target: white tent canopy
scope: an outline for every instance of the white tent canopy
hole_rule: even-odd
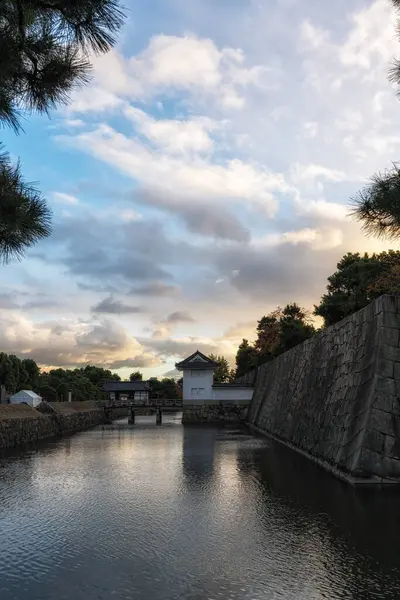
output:
[[[9,398],[9,402],[12,404],[26,403],[27,404],[34,407],[38,406],[42,400],[42,397],[30,390],[21,390]]]

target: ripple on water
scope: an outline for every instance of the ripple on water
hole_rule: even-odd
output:
[[[400,527],[397,515],[398,495],[357,494],[318,469],[272,443],[235,430],[183,429],[176,420],[167,417],[165,425],[156,428],[152,417],[142,417],[134,428],[123,425],[95,430],[42,446],[39,450],[0,460],[0,600],[62,600],[137,599],[150,600],[343,600],[398,599],[400,595]]]

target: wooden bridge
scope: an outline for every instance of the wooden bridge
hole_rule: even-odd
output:
[[[112,412],[122,409],[128,409],[128,424],[134,424],[135,422],[136,412],[141,412],[144,410],[154,412],[156,413],[156,425],[162,425],[162,412],[174,412],[182,410],[183,404],[182,399],[149,399],[145,401],[134,401],[127,399],[128,400],[117,403],[111,403],[109,402],[103,405],[106,423],[112,423]]]

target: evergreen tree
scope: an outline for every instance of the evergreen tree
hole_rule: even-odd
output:
[[[257,362],[257,352],[255,348],[249,344],[248,339],[243,339],[241,344],[239,346],[236,356],[236,377],[240,377],[244,375],[250,371],[256,366]]]
[[[230,373],[229,365],[228,361],[224,356],[220,356],[212,354],[210,354],[208,358],[219,364],[215,370],[213,379],[214,383],[225,383],[229,381]]]
[[[116,0],[1,0],[0,5],[0,126],[9,126],[17,132],[21,129],[21,116],[31,112],[48,113],[60,103],[67,102],[69,93],[74,87],[88,83],[91,65],[88,59],[88,50],[100,53],[108,51],[115,41],[115,35],[124,20]],[[19,165],[12,164],[6,152],[0,154],[0,259],[7,263],[12,257],[20,258],[26,249],[50,234],[51,211],[42,195],[22,178]]]
[[[364,230],[368,234],[389,239],[397,239],[400,235],[400,169],[395,163],[392,168],[382,173],[378,173],[372,177],[370,184],[363,189],[359,193],[353,200],[354,207],[352,213],[353,217],[360,221]],[[389,72],[390,82],[400,87],[400,60],[396,60]],[[391,0],[398,14],[400,14],[400,0]],[[398,24],[398,34],[400,31],[400,18]]]
[[[398,277],[400,272],[400,252],[391,250],[380,254],[364,255],[349,253],[343,257],[337,266],[337,271],[328,278],[327,293],[323,295],[320,304],[315,307],[314,314],[323,317],[326,327],[363,308],[376,298],[385,293],[392,293],[400,288]]]
[[[137,371],[130,374],[129,378],[131,382],[141,381],[143,380],[143,376],[141,372],[139,371]]]

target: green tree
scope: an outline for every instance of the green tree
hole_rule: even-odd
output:
[[[236,377],[240,377],[244,375],[253,369],[257,364],[257,352],[255,348],[251,345],[249,343],[247,339],[243,339],[241,344],[239,346],[236,356]]]
[[[400,170],[395,163],[392,168],[380,173],[375,174],[371,179],[370,183],[353,199],[353,209],[352,214],[356,219],[360,221],[365,232],[369,235],[390,239],[397,239],[400,234]],[[400,60],[396,60],[389,72],[389,80],[398,87],[400,84]],[[400,0],[392,0],[392,3],[398,15],[400,11]],[[399,18],[397,31],[400,32],[400,20]]]
[[[370,184],[360,191],[357,196],[353,199],[353,206],[352,215],[361,222],[362,227],[366,234],[388,239],[397,239],[400,234],[400,170],[395,164],[393,168],[382,173],[375,174],[372,178]]]
[[[143,376],[141,372],[139,371],[137,371],[130,374],[129,378],[131,382],[141,381],[143,380]]]
[[[56,402],[57,400],[57,393],[56,389],[49,385],[46,384],[39,387],[39,393],[43,400],[47,401],[48,402]]]
[[[327,293],[323,295],[320,304],[315,307],[314,314],[323,317],[325,326],[333,324],[368,305],[371,301],[383,294],[393,292],[393,283],[400,264],[400,252],[391,250],[380,254],[364,255],[350,253],[344,256],[338,264],[336,272],[328,278]]]
[[[289,350],[315,335],[316,329],[309,321],[307,312],[295,303],[287,305],[283,310],[279,322],[279,341],[274,351],[274,355],[277,356]]]
[[[21,117],[33,111],[47,113],[59,104],[67,102],[69,92],[75,87],[88,82],[90,69],[87,50],[91,49],[98,53],[107,52],[115,41],[114,36],[122,24],[123,16],[116,0],[2,0],[0,4],[0,126],[10,126],[16,131],[20,130]],[[18,165],[12,165],[8,155],[3,152],[0,156],[0,258],[7,263],[12,257],[21,257],[26,249],[50,234],[51,212],[45,200],[33,186],[24,182]]]
[[[150,385],[151,397],[155,398],[166,399],[176,399],[181,397],[181,391],[178,385],[176,380],[172,378],[163,378],[161,381],[156,378],[151,378],[149,381]]]
[[[62,382],[64,383],[59,384],[56,389],[57,393],[57,400],[60,402],[67,402],[69,397],[70,385],[66,382]]]
[[[215,362],[218,363],[218,367],[215,369],[214,374],[213,381],[216,383],[225,383],[229,381],[230,373],[230,369],[228,361],[224,356],[215,355],[210,353],[209,358]]]
[[[258,321],[257,328],[257,338],[254,347],[256,351],[256,364],[261,365],[273,359],[276,355],[276,349],[280,340],[280,320],[282,316],[282,311],[279,307],[268,315],[263,317]]]
[[[40,378],[40,369],[37,364],[33,359],[23,359],[22,363],[26,372],[28,376],[28,380],[29,384],[34,391],[38,387]]]
[[[17,375],[14,368],[13,362],[7,354],[2,352],[0,355],[0,385],[4,386],[7,392],[12,394],[16,392],[18,383]]]
[[[87,365],[85,368],[77,370],[81,374],[86,377],[95,385],[101,388],[104,382],[109,381],[120,381],[119,375],[110,371],[110,370],[99,367],[92,365]]]

